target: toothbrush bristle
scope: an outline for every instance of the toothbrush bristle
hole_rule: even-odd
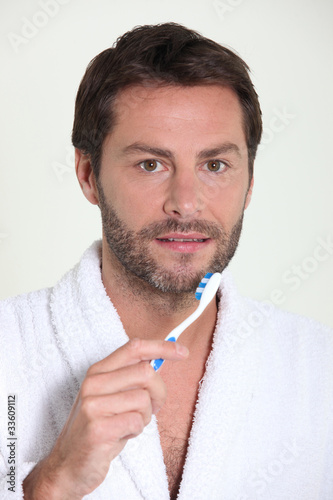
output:
[[[206,286],[206,285],[213,274],[214,273],[207,273],[200,283],[196,290],[195,297],[198,300],[200,300],[204,289]]]

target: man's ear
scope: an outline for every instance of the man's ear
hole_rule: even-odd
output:
[[[78,180],[83,193],[88,200],[94,205],[98,205],[99,202],[98,197],[98,192],[96,184],[96,179],[92,168],[90,156],[88,154],[84,154],[80,149],[75,148],[75,169]]]
[[[248,206],[251,200],[253,188],[254,182],[254,178],[253,175],[250,184],[246,197],[244,209],[246,209]]]

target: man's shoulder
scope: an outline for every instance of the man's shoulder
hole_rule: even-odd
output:
[[[223,275],[223,283],[221,288],[222,296],[225,292],[226,299],[221,305],[228,311],[232,311],[232,316],[236,321],[240,329],[246,331],[251,332],[261,330],[268,333],[273,336],[287,337],[308,336],[316,338],[322,336],[332,340],[333,336],[333,329],[317,320],[311,318],[304,315],[297,314],[278,307],[270,300],[259,301],[240,293],[231,273],[225,271]]]
[[[254,307],[273,324],[280,327],[280,331],[285,331],[290,332],[294,331],[315,332],[326,332],[332,335],[333,330],[330,326],[326,325],[318,320],[312,318],[305,315],[299,314],[285,310],[276,306],[272,303],[268,301],[257,301],[246,298],[245,300],[249,303],[250,307]]]
[[[16,312],[18,313],[23,311],[27,309],[43,307],[48,301],[53,287],[48,287],[41,289],[32,291],[27,293],[23,293],[15,296],[13,296],[0,300],[0,314],[12,313]]]
[[[329,326],[324,324],[319,321],[309,317],[284,310],[277,307],[268,301],[258,301],[247,298],[242,298],[244,311],[246,311],[242,318],[244,322],[243,327],[244,331],[246,324],[248,332],[260,331],[260,337],[262,342],[277,352],[289,353],[292,359],[302,359],[302,357],[324,359],[330,360],[333,368],[333,329]]]
[[[45,322],[50,316],[50,296],[52,292],[52,288],[46,288],[22,294],[12,297],[10,297],[0,301],[0,333],[1,331],[0,340],[12,338],[17,334],[22,335],[24,331],[28,331],[32,329],[37,319]]]

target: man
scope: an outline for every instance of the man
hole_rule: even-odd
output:
[[[78,180],[86,198],[101,209],[104,237],[87,250],[79,264],[52,289],[43,290],[3,302],[1,310],[1,337],[7,344],[7,355],[2,355],[2,415],[0,468],[3,498],[13,498],[13,487],[18,498],[33,499],[252,499],[331,499],[333,494],[332,452],[333,378],[333,333],[319,324],[239,297],[225,268],[235,252],[241,231],[243,214],[250,201],[253,187],[253,164],[262,129],[260,107],[245,64],[236,54],[184,27],[172,24],[139,27],[121,37],[114,48],[102,52],[90,63],[78,91],[73,132]],[[197,321],[181,335],[179,342],[163,342],[166,335],[196,309],[195,288],[207,272],[223,271],[221,286],[217,295]],[[155,372],[149,362],[160,357],[166,361],[160,371]]]

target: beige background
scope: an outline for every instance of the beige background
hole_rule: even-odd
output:
[[[121,2],[102,0],[17,0],[13,2],[1,2],[1,84],[0,251],[0,298],[51,285],[75,264],[86,247],[101,234],[100,213],[83,198],[75,177],[70,139],[75,95],[79,82],[90,59],[113,43],[117,36],[136,25],[169,21],[182,23],[221,43],[234,48],[249,64],[262,105],[265,130],[263,144],[256,161],[254,197],[245,217],[245,226],[239,249],[231,266],[240,291],[257,299],[271,301],[288,310],[307,315],[333,326],[333,244],[325,250],[325,241],[332,239],[333,187],[332,143],[333,133],[333,3],[329,0],[282,0],[275,2],[264,0],[125,0]]]

